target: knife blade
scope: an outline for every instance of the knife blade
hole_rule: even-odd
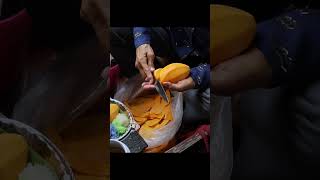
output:
[[[156,89],[159,94],[166,102],[167,103],[169,103],[169,101],[165,91],[161,83],[157,80],[154,81],[156,81],[155,86]]]

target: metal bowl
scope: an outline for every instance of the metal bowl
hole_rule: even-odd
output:
[[[115,99],[110,98],[110,103],[113,103],[118,105],[121,111],[126,112],[130,120],[130,123],[128,127],[126,132],[121,136],[115,139],[115,140],[119,140],[119,141],[121,140],[129,134],[130,130],[135,129],[133,130],[138,130],[140,128],[139,124],[135,121],[133,116],[129,109],[121,102]]]
[[[26,140],[29,146],[41,156],[45,160],[49,163],[57,175],[60,180],[75,180],[75,178],[69,164],[65,159],[59,149],[46,137],[43,134],[31,127],[18,121],[10,119],[0,117],[0,128],[9,133],[16,133],[22,135]]]

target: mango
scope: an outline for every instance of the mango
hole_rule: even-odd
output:
[[[160,80],[160,75],[162,68],[159,68],[154,71],[154,76],[156,80]]]
[[[189,75],[190,71],[190,67],[187,65],[180,63],[173,63],[166,66],[162,69],[161,68],[160,75],[160,82],[167,82],[176,83],[182,80],[187,78]]]
[[[119,113],[120,108],[119,107],[117,104],[111,103],[110,104],[110,122],[112,122],[116,117]]]
[[[256,30],[256,23],[254,17],[250,14],[242,10],[228,6],[222,5],[210,5],[210,61],[212,65],[216,65],[228,59],[240,54],[250,46],[255,36]]]
[[[17,180],[19,175],[23,170],[25,167],[27,163],[28,153],[28,146],[26,141],[23,136],[16,134],[6,133],[2,133],[4,134],[0,134],[0,156],[1,154],[0,163],[0,179],[3,180]]]

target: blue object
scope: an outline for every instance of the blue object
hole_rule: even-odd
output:
[[[209,58],[209,28],[175,27],[166,27],[165,30],[169,33],[170,43],[174,50],[177,56],[181,59],[183,59],[196,50],[197,50],[197,54],[205,59]],[[134,39],[134,43],[136,48],[143,44],[150,44],[152,40],[151,37],[151,28],[143,27],[134,27],[133,30]]]
[[[110,124],[110,137],[111,139],[115,139],[118,138],[117,130],[116,129],[113,124]]]
[[[196,87],[195,88],[202,90],[207,90],[205,89],[209,88],[210,80],[210,65],[208,64],[200,64],[199,66],[192,68],[191,67],[190,76],[192,78],[195,83]]]
[[[138,27],[134,27],[136,28],[133,28],[134,39],[134,43],[136,48],[143,44],[150,44],[151,39],[150,34],[150,28]]]

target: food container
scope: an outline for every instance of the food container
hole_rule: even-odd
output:
[[[122,142],[117,140],[111,139],[110,142],[110,152],[113,153],[130,153],[130,151],[127,145],[126,145]]]
[[[9,133],[14,133],[22,135],[26,140],[29,146],[36,152],[45,160],[46,160],[55,172],[59,180],[75,180],[75,178],[69,164],[65,159],[59,149],[46,137],[41,133],[33,128],[20,122],[10,119],[0,117],[0,128]]]
[[[126,106],[121,102],[115,99],[110,98],[110,103],[113,103],[118,105],[121,111],[126,112],[129,118],[130,122],[126,132],[121,136],[115,139],[115,140],[119,140],[120,141],[130,134],[130,132],[139,130],[140,129],[140,125],[135,121],[133,116],[132,114]]]

